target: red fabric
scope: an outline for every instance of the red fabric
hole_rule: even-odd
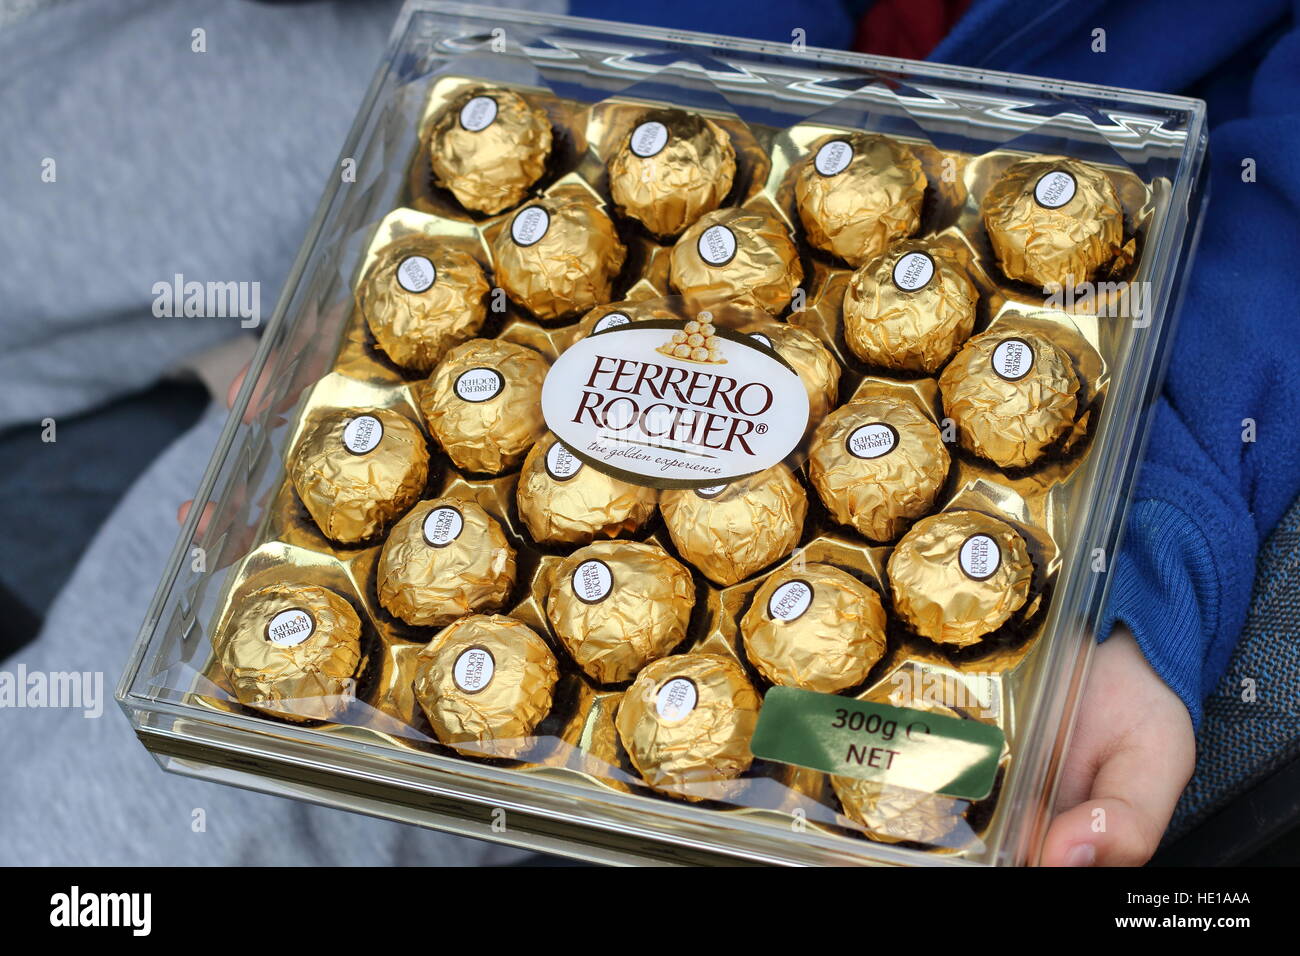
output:
[[[924,59],[948,32],[970,5],[970,0],[877,0],[859,21],[853,49],[866,53],[913,59]]]

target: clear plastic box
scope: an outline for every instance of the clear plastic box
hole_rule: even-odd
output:
[[[1115,553],[1159,387],[1204,205],[1205,106],[1198,100],[909,61],[451,3],[407,2],[350,134],[201,485],[117,692],[140,739],[166,770],[487,839],[606,863],[955,864],[1018,865],[1035,860],[1108,586],[1107,557]],[[626,772],[606,776],[583,763],[587,737],[559,732],[566,756],[522,762],[464,757],[407,728],[412,706],[399,657],[431,635],[384,626],[382,690],[367,690],[357,715],[329,724],[283,720],[240,706],[213,676],[212,641],[234,589],[292,551],[301,567],[312,546],[284,516],[295,506],[285,475],[286,456],[323,377],[369,368],[354,304],[354,283],[377,242],[402,230],[411,209],[446,217],[470,236],[481,223],[422,186],[420,135],[441,84],[465,79],[514,87],[553,104],[552,115],[573,121],[542,188],[591,159],[583,138],[591,105],[634,101],[670,103],[734,121],[757,145],[740,170],[761,191],[764,160],[776,170],[810,140],[797,130],[855,127],[903,139],[937,160],[957,157],[957,183],[928,207],[922,235],[952,229],[966,236],[984,265],[976,205],[991,176],[1018,154],[1062,153],[1102,166],[1118,185],[1137,255],[1119,285],[1141,289],[1146,301],[1116,317],[1073,301],[1058,309],[1092,353],[1092,417],[1085,450],[1049,479],[1051,499],[1037,510],[1023,474],[1006,479],[969,469],[953,479],[952,496],[980,496],[1042,531],[1050,590],[1030,639],[985,661],[961,659],[953,666],[979,675],[1000,705],[991,721],[1005,736],[995,791],[966,816],[961,840],[933,845],[874,839],[843,816],[813,771],[766,764],[740,799],[695,803],[653,793]],[[339,562],[326,554],[317,570],[365,611],[375,545]],[[349,401],[370,389],[391,407],[411,376],[371,381],[358,372]],[[833,337],[835,297],[809,287],[812,329]],[[617,694],[569,674],[564,695],[594,695],[596,709],[617,707]],[[948,666],[945,660],[892,651],[886,666]],[[1045,306],[1022,287],[997,301],[1037,313]],[[809,270],[808,287],[834,282],[835,270],[824,265]],[[884,687],[888,675],[874,670],[869,689]]]

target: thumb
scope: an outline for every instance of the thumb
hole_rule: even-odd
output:
[[[1167,738],[1139,731],[1126,737],[1101,758],[1088,798],[1057,816],[1049,830],[1042,853],[1042,865],[1071,866],[1139,866],[1148,861],[1156,849],[1190,774],[1189,761],[1180,747],[1171,747]]]

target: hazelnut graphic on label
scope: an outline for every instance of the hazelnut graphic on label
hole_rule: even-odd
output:
[[[669,341],[656,350],[660,353],[687,361],[715,364],[725,364],[726,360],[721,353],[721,341],[715,326],[707,320],[687,320],[682,330],[673,334]]]

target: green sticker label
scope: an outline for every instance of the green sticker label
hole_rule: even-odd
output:
[[[961,799],[982,800],[991,790],[1006,737],[998,727],[975,721],[777,685],[767,692],[751,745],[752,752],[759,758]]]

